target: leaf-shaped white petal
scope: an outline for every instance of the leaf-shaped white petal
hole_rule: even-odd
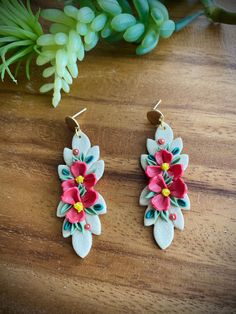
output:
[[[149,205],[146,210],[144,216],[144,226],[150,226],[154,224],[156,220],[156,215],[153,215],[155,216],[151,218],[147,218],[146,215],[150,210],[153,210],[153,207],[150,205]]]
[[[179,155],[181,152],[183,148],[183,142],[181,138],[180,137],[175,139],[174,139],[171,145],[170,150],[173,154],[175,156]]]
[[[72,150],[68,148],[64,148],[63,155],[65,163],[69,166],[71,166],[73,161],[72,160],[73,155]]]
[[[89,167],[99,159],[100,155],[100,151],[99,146],[96,146],[98,145],[92,147],[88,150],[85,161],[87,163],[88,167]]]
[[[190,210],[191,204],[190,205],[190,200],[187,194],[186,195],[183,199],[178,199],[177,201],[181,209],[186,210]]]
[[[69,204],[63,203],[65,202],[60,201],[57,208],[57,217],[61,217],[60,218],[65,216],[67,211],[70,209],[71,205]]]
[[[170,215],[171,214],[175,214],[176,215],[176,219],[172,221],[175,227],[176,228],[180,230],[183,230],[184,228],[184,219],[181,209],[179,207],[175,207],[171,206],[169,210]]]
[[[58,174],[61,180],[64,180],[62,181],[67,180],[73,178],[72,173],[71,175],[70,168],[66,165],[58,165]]]
[[[83,232],[76,230],[75,231],[72,236],[72,244],[74,249],[77,254],[78,255],[82,258],[86,257],[90,251],[92,246],[92,235],[90,231],[86,230]]]
[[[104,170],[105,165],[103,160],[100,160],[96,162],[88,169],[88,174],[90,173],[94,173],[96,177],[97,181],[103,176]]]
[[[86,155],[88,151],[91,146],[90,141],[86,134],[81,131],[80,131],[78,135],[76,133],[73,137],[72,142],[72,147],[73,149],[77,149],[79,150],[79,154],[84,153],[82,154]]]
[[[173,140],[173,132],[171,128],[167,123],[163,122],[163,124],[158,127],[155,134],[155,140],[157,141],[159,139],[163,139],[165,140],[165,144],[170,144]]]
[[[176,163],[178,164],[182,164],[185,171],[187,169],[189,161],[189,156],[186,154],[182,154],[179,156],[180,160]]]
[[[68,220],[64,219],[62,227],[62,234],[64,238],[66,238],[70,236],[71,234],[70,229],[66,230],[65,231],[64,226],[67,221]]]
[[[160,247],[162,249],[166,249],[171,243],[174,237],[174,227],[173,223],[169,220],[166,221],[159,216],[154,226],[153,233],[154,233],[154,237],[157,243]]]
[[[145,206],[148,205],[150,200],[146,198],[145,198],[150,191],[148,188],[148,186],[146,186],[142,191],[140,195],[139,202],[139,203],[141,206]]]
[[[147,144],[146,142],[147,148],[147,150],[150,155],[155,155],[155,153],[156,153],[158,149],[158,145],[156,141],[151,139],[147,139]]]
[[[96,215],[92,215],[86,214],[86,221],[91,227],[90,231],[94,234],[96,235],[100,235],[101,233],[101,223],[99,217]]]
[[[105,214],[107,211],[107,207],[106,203],[104,199],[100,193],[98,193],[98,199],[95,204],[95,205],[98,204],[102,205],[102,209],[98,211],[96,211],[98,215]]]
[[[140,162],[141,160],[141,165],[145,172],[147,165],[148,165],[147,160],[148,155],[147,154],[143,154],[142,153],[141,158]]]

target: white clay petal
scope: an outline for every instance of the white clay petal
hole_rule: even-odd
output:
[[[182,154],[179,156],[180,160],[176,163],[178,164],[182,164],[185,171],[187,169],[189,161],[189,156],[186,154]]]
[[[176,215],[176,219],[174,220],[172,220],[174,227],[180,230],[183,230],[184,228],[184,219],[181,209],[178,207],[172,207],[169,209],[169,213],[171,214],[175,214]]]
[[[103,160],[100,160],[96,162],[88,169],[88,174],[93,173],[95,174],[97,181],[103,176],[104,170],[105,165]]]
[[[177,201],[181,209],[186,210],[190,210],[191,204],[190,205],[190,200],[187,194],[183,199],[178,199]]]
[[[72,174],[71,176],[70,168],[66,165],[58,165],[58,174],[61,180],[64,180],[62,181],[67,180],[73,178]]]
[[[90,231],[86,230],[83,231],[85,232],[78,231],[80,230],[75,230],[72,236],[72,244],[74,249],[77,254],[78,255],[82,258],[86,257],[90,251],[92,246],[92,235]]]
[[[86,213],[86,221],[89,225],[90,223],[90,230],[93,234],[98,235],[102,234],[101,233],[101,223],[99,217],[96,215],[90,215]]]
[[[83,154],[86,155],[88,151],[91,146],[90,140],[89,139],[86,134],[81,131],[80,131],[78,135],[75,134],[73,137],[72,142],[72,148],[74,149],[78,149],[79,151],[79,155]]]
[[[96,206],[98,204],[102,206],[102,209],[100,210],[96,210],[96,211],[98,215],[105,214],[107,211],[107,207],[106,203],[104,199],[100,193],[98,193],[98,199],[95,204],[94,206]]]
[[[165,141],[165,145],[168,144],[170,144],[173,140],[173,132],[171,128],[167,123],[163,122],[163,124],[158,127],[155,134],[155,140],[158,141],[160,139],[164,139]]]
[[[145,198],[150,191],[148,188],[148,186],[146,186],[142,191],[140,195],[139,202],[140,205],[142,206],[146,206],[148,205],[150,200],[146,198]]]
[[[148,155],[146,154],[142,154],[141,157],[141,165],[144,171],[146,170],[147,164],[148,166],[147,159]]]
[[[171,145],[170,150],[174,156],[176,156],[180,154],[183,148],[183,142],[181,138],[178,138],[174,139]]]
[[[65,216],[67,211],[70,209],[71,205],[69,204],[63,203],[65,202],[60,201],[57,208],[57,217],[61,217],[60,218]]]
[[[154,233],[154,237],[157,243],[161,249],[165,249],[170,246],[171,243],[174,237],[174,227],[173,223],[169,220],[166,221],[159,216],[154,226],[153,233]]]
[[[63,155],[65,163],[69,166],[71,166],[73,161],[73,155],[72,150],[68,148],[64,148]]]
[[[144,226],[150,226],[154,224],[156,220],[156,215],[155,211],[156,212],[152,207],[153,206],[149,205],[146,210],[144,216]],[[153,211],[154,215],[152,217],[148,218],[149,215],[150,217],[149,213],[150,215],[150,211]]]
[[[100,156],[100,151],[99,146],[94,146],[90,148],[87,153],[85,161],[88,166],[89,167],[97,161],[98,161],[98,160]]]
[[[146,143],[147,147],[147,150],[150,155],[155,155],[155,154],[158,150],[158,145],[156,141],[151,139],[147,139],[147,145]]]

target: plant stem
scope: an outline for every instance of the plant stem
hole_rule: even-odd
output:
[[[236,25],[236,12],[234,12],[228,11],[223,8],[216,5],[215,1],[211,0],[201,0],[201,1],[205,8],[205,15],[214,22],[216,23],[220,23]]]
[[[200,10],[202,11],[199,11],[189,16],[187,16],[175,23],[175,32],[177,32],[181,30],[192,22],[197,18],[202,15],[204,15],[205,11],[204,10]]]

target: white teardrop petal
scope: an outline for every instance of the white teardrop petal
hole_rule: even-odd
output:
[[[187,169],[189,161],[189,156],[186,154],[182,154],[178,157],[180,157],[180,160],[176,163],[178,164],[182,164],[185,171]]]
[[[181,152],[183,148],[183,142],[181,138],[178,138],[174,139],[171,145],[170,150],[174,156],[179,155]]]
[[[71,234],[70,230],[64,230],[64,226],[67,221],[68,220],[64,219],[62,227],[62,234],[64,238],[66,238],[70,236]]]
[[[184,219],[181,209],[178,207],[170,207],[169,212],[170,214],[174,214],[176,215],[176,219],[174,220],[172,220],[174,227],[180,230],[183,230],[184,228]]]
[[[71,176],[70,168],[66,165],[58,165],[58,174],[61,180],[67,180],[73,178],[72,174]]]
[[[183,199],[179,199],[178,202],[181,209],[186,210],[190,210],[191,206],[189,197],[186,193],[186,195]],[[186,204],[183,206],[182,207],[180,202],[181,200]]]
[[[82,154],[86,155],[88,151],[91,146],[91,145],[90,141],[86,134],[81,131],[80,130],[79,135],[74,134],[72,141],[72,147],[73,149],[77,149],[79,150],[79,154],[84,153]]]
[[[144,216],[144,226],[150,226],[154,224],[156,219],[156,215],[153,216],[155,217],[150,218],[146,218],[146,214],[151,210],[153,209],[151,205],[149,205],[146,210]]]
[[[140,195],[139,202],[139,203],[141,206],[145,206],[148,205],[150,200],[146,198],[145,198],[150,191],[148,188],[148,186],[146,186],[142,191]]]
[[[146,154],[142,154],[141,157],[141,165],[144,171],[146,170],[147,164],[148,166],[147,159],[148,155]]]
[[[171,243],[174,237],[174,227],[173,223],[169,220],[166,221],[159,216],[154,226],[153,233],[154,233],[154,237],[157,243],[161,249],[165,249],[170,246]]]
[[[90,230],[93,234],[98,235],[102,234],[101,233],[101,223],[99,217],[96,215],[90,215],[86,213],[86,221],[89,225],[90,223]]]
[[[89,164],[89,167],[99,159],[100,155],[100,151],[99,146],[96,145],[96,146],[91,147],[88,151],[86,157],[87,161],[86,162],[88,166]]]
[[[151,139],[147,139],[147,150],[150,155],[155,155],[155,154],[158,150],[158,145],[156,141]]]
[[[100,160],[96,162],[89,168],[87,173],[89,174],[90,173],[94,173],[96,177],[97,181],[103,176],[104,170],[105,165],[103,160]]]
[[[67,148],[64,148],[63,155],[65,163],[69,166],[71,166],[73,161],[72,159],[73,155],[72,150]]]
[[[75,231],[72,236],[72,244],[74,249],[77,254],[78,255],[82,258],[86,257],[90,251],[92,246],[92,235],[90,231],[86,230],[83,232],[76,230]]]
[[[155,140],[157,141],[159,139],[163,139],[165,140],[165,144],[170,144],[173,140],[173,132],[171,128],[167,123],[163,122],[157,129],[155,135]]]
[[[95,204],[95,205],[98,204],[102,205],[102,209],[98,211],[97,212],[98,215],[105,214],[107,211],[107,207],[106,203],[104,199],[100,193],[98,193],[98,199]]]
[[[56,212],[57,217],[64,217],[71,206],[72,205],[67,206],[69,205],[65,203],[61,201],[60,201],[57,208],[57,214]]]

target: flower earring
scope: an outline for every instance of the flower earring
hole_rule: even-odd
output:
[[[101,225],[99,215],[106,213],[106,204],[103,198],[94,188],[99,179],[101,178],[104,172],[104,161],[99,159],[100,155],[99,146],[91,146],[89,138],[82,132],[78,123],[75,118],[87,109],[84,109],[72,117],[66,117],[66,122],[69,128],[75,132],[72,141],[72,149],[65,148],[63,154],[66,165],[58,165],[58,171],[59,177],[62,182],[61,186],[63,191],[60,202],[57,208],[57,217],[65,217],[62,227],[62,234],[64,238],[72,236],[72,245],[76,253],[83,258],[89,253],[92,246],[92,234],[101,235]]]
[[[173,132],[170,126],[164,122],[164,116],[157,108],[161,100],[153,109],[147,113],[147,117],[150,122],[157,127],[155,134],[155,140],[151,139],[147,139],[147,148],[148,154],[141,155],[141,165],[145,172],[148,179],[148,185],[145,187],[140,196],[140,205],[147,206],[144,217],[144,225],[149,226],[154,225],[153,231],[155,240],[161,249],[166,249],[171,243],[174,237],[174,227],[180,230],[184,230],[184,218],[181,209],[190,210],[190,201],[187,192],[187,187],[182,178],[184,172],[188,166],[189,158],[187,154],[181,154],[183,147],[183,143],[181,138],[173,139]]]

